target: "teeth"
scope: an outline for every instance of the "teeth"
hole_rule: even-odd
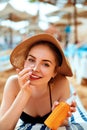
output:
[[[35,75],[30,75],[34,78],[39,78],[39,77]]]

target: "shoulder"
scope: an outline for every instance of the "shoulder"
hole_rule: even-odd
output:
[[[60,86],[61,84],[62,88],[64,86],[69,87],[69,81],[66,76],[62,75],[57,75],[54,82],[55,85]]]
[[[0,109],[0,114],[3,115],[8,109],[11,105],[15,99],[19,91],[19,87],[17,77],[17,75],[13,75],[15,76],[10,76],[7,80],[5,85],[4,88],[2,101]]]
[[[70,96],[70,86],[69,81],[66,76],[61,75],[57,75],[57,77],[56,77],[53,87],[54,85],[54,87],[55,94],[56,92],[60,101],[65,100]]]
[[[11,92],[12,94],[16,94],[19,90],[18,79],[17,75],[13,75],[9,77],[6,82],[4,89],[4,93],[6,93],[9,92],[7,93]]]
[[[7,80],[7,82],[5,83],[11,82],[15,82],[16,81],[17,83],[18,79],[18,76],[16,75],[11,75]]]

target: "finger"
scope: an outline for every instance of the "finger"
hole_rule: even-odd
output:
[[[77,111],[76,110],[76,108],[74,107],[70,107],[70,111],[73,112]]]
[[[72,101],[70,105],[70,107],[76,107],[77,103],[76,105],[76,101]]]
[[[60,103],[57,101],[55,101],[53,105],[52,110]]]
[[[76,101],[72,101],[72,106],[75,106],[76,108],[77,103],[76,105]]]
[[[29,72],[24,75],[20,77],[19,75],[19,79],[20,78],[22,82],[26,82],[26,81],[30,80],[30,75],[33,73],[31,71]]]
[[[19,76],[22,76],[31,71],[33,70],[30,68],[24,68],[23,70],[19,72]]]
[[[69,111],[67,116],[70,117],[72,116],[72,112]]]
[[[30,80],[28,80],[24,85],[24,87],[28,86],[29,88]]]
[[[28,80],[24,85],[23,89],[26,90],[26,91],[31,93],[30,82],[30,80]]]
[[[63,124],[66,126],[68,125],[68,119],[64,120]]]
[[[17,68],[16,71],[18,74],[20,71],[20,69]]]

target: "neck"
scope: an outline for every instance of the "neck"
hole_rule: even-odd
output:
[[[36,86],[32,86],[32,96],[36,98],[37,97],[41,97],[48,93],[48,88],[49,90],[48,86],[49,87],[48,85],[44,86],[40,86],[42,87]]]

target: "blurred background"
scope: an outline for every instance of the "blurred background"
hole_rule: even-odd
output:
[[[9,76],[16,73],[12,66],[11,66],[9,58],[10,58],[10,54],[14,47],[19,44],[22,40],[35,34],[46,32],[46,33],[50,33],[56,37],[60,42],[61,47],[62,47],[66,57],[69,61],[73,72],[73,77],[69,79],[72,84],[75,88],[81,100],[83,105],[86,109],[87,111],[87,0],[0,0],[0,104],[2,99],[4,86],[6,81]]]

